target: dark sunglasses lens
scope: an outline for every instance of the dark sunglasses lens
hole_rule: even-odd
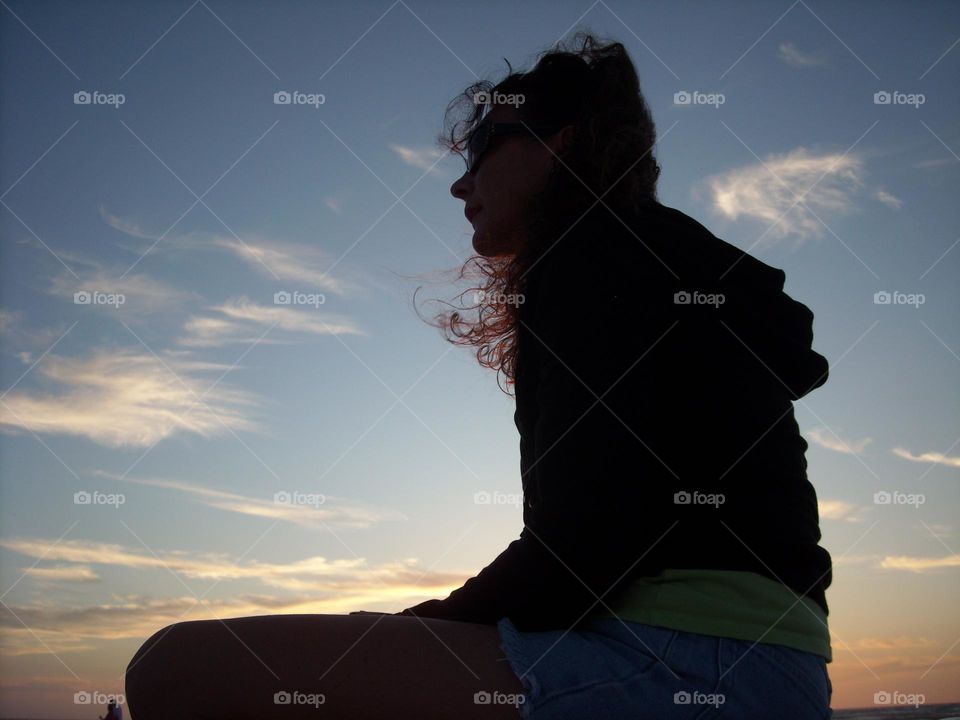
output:
[[[475,128],[468,141],[467,150],[467,161],[468,169],[472,170],[477,160],[486,148],[488,142],[490,126],[489,123],[482,123]]]

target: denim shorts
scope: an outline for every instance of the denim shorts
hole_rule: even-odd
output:
[[[824,657],[785,646],[703,635],[607,617],[588,618],[575,629],[538,632],[520,632],[506,616],[497,622],[502,647],[512,668],[525,687],[524,701],[518,705],[519,717],[537,720],[609,719],[613,720],[747,718],[754,720],[819,720],[831,718],[832,687]]]

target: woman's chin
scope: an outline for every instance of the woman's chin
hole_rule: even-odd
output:
[[[483,232],[481,228],[475,228],[472,241],[473,248],[476,253],[483,256],[490,256],[493,249],[490,244],[489,240]]]
[[[472,240],[472,245],[475,252],[480,255],[486,257],[495,257],[502,256],[509,253],[508,248],[504,246],[502,235],[496,234],[500,241],[491,237],[491,233],[487,232],[482,222],[474,225],[474,232]]]

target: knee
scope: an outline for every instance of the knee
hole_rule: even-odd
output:
[[[158,631],[142,644],[128,664],[125,673],[125,695],[130,714],[135,720],[148,720],[164,712],[158,704],[161,699],[169,696],[170,684],[173,679],[174,661],[177,656],[185,657],[178,647],[183,641],[183,623],[175,623]]]

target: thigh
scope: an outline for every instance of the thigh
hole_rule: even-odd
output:
[[[279,615],[183,622],[161,629],[140,648],[127,669],[127,700],[133,720],[149,720],[172,715],[208,720],[241,720],[271,716],[299,720],[303,718],[388,718],[405,717],[518,718],[516,707],[503,704],[477,704],[476,693],[522,694],[523,688],[500,649],[496,626],[392,615]]]

